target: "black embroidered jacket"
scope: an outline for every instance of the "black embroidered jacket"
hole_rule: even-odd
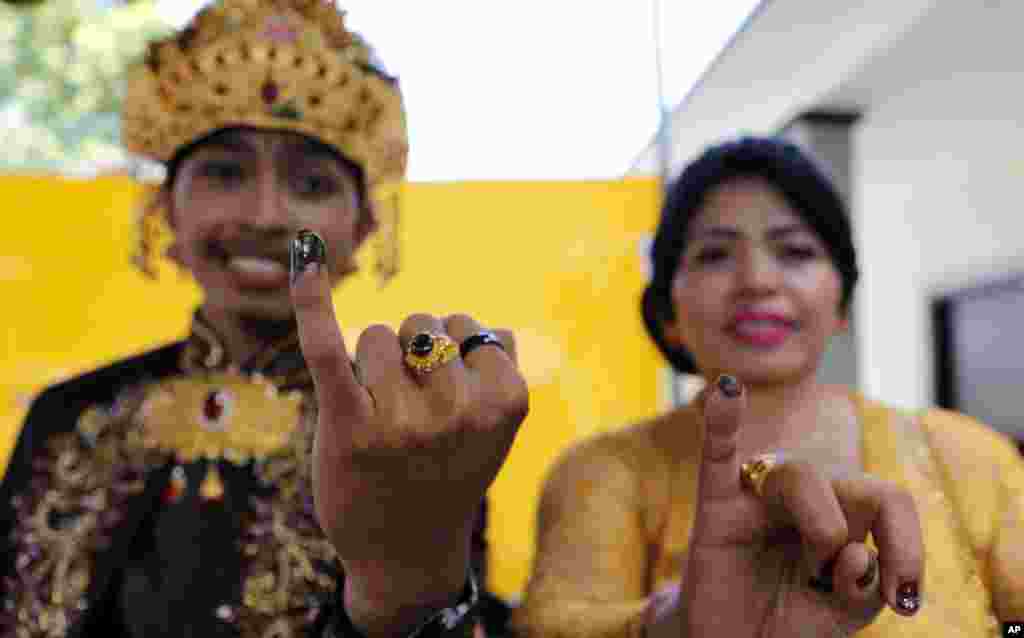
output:
[[[319,636],[337,621],[343,576],[333,550],[320,531],[313,511],[307,459],[315,413],[311,384],[294,334],[238,369],[229,365],[217,338],[197,314],[190,338],[111,365],[48,388],[33,401],[0,488],[0,636],[98,636],[142,638],[197,636]],[[283,393],[301,395],[301,415],[285,446],[267,458],[183,458],[154,445],[146,421],[155,393],[165,392],[169,381],[216,377],[225,370],[242,377],[256,373]],[[481,622],[491,636],[502,633],[508,608],[485,592],[480,607]],[[474,567],[479,582],[484,582],[486,507],[483,503],[474,540]],[[202,407],[214,431],[218,417],[236,407],[212,391]]]

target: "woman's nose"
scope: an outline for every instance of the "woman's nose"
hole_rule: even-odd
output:
[[[779,269],[774,256],[764,250],[753,248],[743,252],[739,265],[739,277],[741,286],[747,291],[758,293],[772,292],[778,287],[780,275]]]

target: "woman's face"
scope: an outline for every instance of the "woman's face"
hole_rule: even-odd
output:
[[[712,190],[690,225],[687,243],[672,284],[671,294],[676,319],[666,325],[666,336],[691,351],[700,369],[711,378],[723,373],[734,374],[748,384],[789,383],[815,373],[829,339],[848,324],[840,311],[841,279],[822,240],[789,205],[781,193],[761,178],[744,178],[729,181]]]
[[[372,222],[360,206],[356,177],[337,157],[305,136],[290,132],[244,129],[231,129],[218,134],[198,146],[182,161],[169,194],[170,221],[175,233],[170,256],[191,272],[205,293],[205,304],[238,317],[261,319],[288,319],[292,314],[289,286],[289,243],[300,229],[312,229],[325,240],[333,284],[345,273],[356,248],[372,229]]]

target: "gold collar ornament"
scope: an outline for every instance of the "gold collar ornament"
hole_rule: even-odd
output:
[[[170,500],[178,500],[187,486],[182,465],[203,459],[207,460],[206,475],[200,486],[200,493],[204,500],[219,500],[223,495],[223,485],[216,468],[216,462],[222,459],[236,465],[243,465],[251,461],[261,461],[287,450],[301,418],[303,395],[297,391],[281,393],[274,384],[261,375],[247,376],[231,371],[170,378],[151,389],[141,407],[142,443],[146,449],[172,454],[179,465],[172,472],[170,487],[166,496]]]

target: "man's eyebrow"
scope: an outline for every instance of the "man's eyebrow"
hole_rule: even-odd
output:
[[[338,159],[338,153],[329,146],[318,141],[310,139],[303,139],[292,145],[292,150],[300,154],[320,158]]]
[[[214,147],[226,150],[237,151],[254,151],[253,146],[246,141],[241,135],[233,131],[228,131],[210,137],[203,145],[203,147]]]

